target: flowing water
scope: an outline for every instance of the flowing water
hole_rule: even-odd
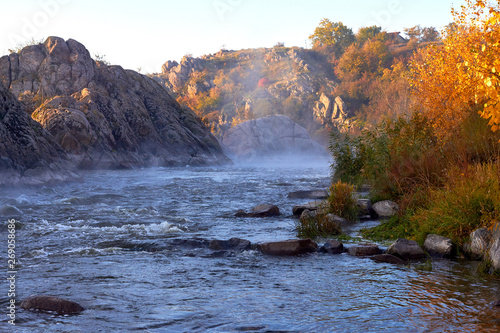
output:
[[[327,164],[319,166],[242,166],[199,168],[166,168],[120,171],[98,171],[85,173],[81,182],[30,188],[0,189],[1,227],[0,231],[2,267],[6,275],[7,223],[12,216],[17,220],[16,248],[19,264],[16,283],[16,297],[18,301],[35,294],[55,295],[81,303],[87,310],[78,315],[68,316],[17,310],[15,328],[7,324],[8,284],[4,285],[0,300],[1,311],[0,331],[32,332],[411,332],[500,332],[500,311],[490,305],[500,294],[500,282],[494,278],[476,275],[476,262],[434,261],[431,266],[419,264],[400,266],[376,263],[368,259],[318,253],[299,257],[271,257],[252,250],[224,253],[207,248],[207,242],[213,239],[243,238],[255,243],[295,238],[294,219],[290,216],[292,206],[305,201],[286,198],[290,191],[328,187],[329,170]],[[284,214],[274,218],[234,218],[237,209],[248,209],[261,203],[275,203]]]

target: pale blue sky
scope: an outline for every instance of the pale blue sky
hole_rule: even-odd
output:
[[[85,45],[93,56],[97,53],[105,55],[108,62],[132,69],[142,68],[142,72],[158,72],[166,60],[178,60],[188,52],[196,56],[217,52],[223,45],[228,49],[271,47],[278,42],[284,42],[286,46],[298,46],[305,47],[308,37],[323,18],[342,22],[356,31],[362,26],[378,25],[390,32],[417,25],[441,27],[452,21],[451,7],[463,5],[465,0],[293,0],[145,0],[138,1],[122,0],[30,0],[9,1],[3,0],[0,16],[0,51],[3,56],[21,40],[42,39],[51,36],[76,39]]]

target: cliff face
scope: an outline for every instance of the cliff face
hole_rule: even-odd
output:
[[[228,162],[216,139],[192,111],[181,107],[164,88],[153,80],[136,72],[94,61],[86,48],[75,40],[66,40],[50,36],[43,44],[28,46],[19,53],[0,58],[0,83],[9,88],[12,93],[22,104],[28,113],[48,131],[74,164],[80,168],[125,168],[156,165],[165,166],[219,164]]]
[[[0,185],[29,184],[38,184],[52,180],[64,180],[75,176],[70,172],[65,153],[55,141],[51,134],[29,116],[23,107],[17,100],[5,87],[0,84]]]
[[[275,47],[271,49],[255,49],[235,51],[221,51],[216,54],[207,55],[200,58],[184,57],[181,62],[167,61],[162,68],[162,73],[153,75],[153,78],[170,89],[181,103],[190,107],[211,126],[213,132],[221,138],[232,127],[241,122],[277,114],[285,115],[306,128],[309,134],[318,138],[322,136],[328,142],[328,130],[336,128],[342,131],[348,126],[349,113],[340,97],[333,95],[337,84],[332,67],[323,56],[315,51],[298,48]]]

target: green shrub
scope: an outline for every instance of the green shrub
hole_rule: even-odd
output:
[[[327,215],[327,213],[323,211],[306,217],[302,217],[296,224],[296,230],[299,237],[304,238],[309,238],[313,239],[317,237],[326,237],[338,235],[342,233],[342,232],[338,223],[330,220]]]
[[[327,207],[328,213],[331,213],[352,222],[357,220],[359,212],[359,209],[357,205],[357,200],[353,197],[354,191],[354,186],[339,181],[331,185],[329,189],[329,195],[327,199]]]

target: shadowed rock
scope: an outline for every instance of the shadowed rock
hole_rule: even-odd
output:
[[[344,247],[342,243],[338,241],[334,240],[330,240],[326,242],[325,243],[321,248],[321,251],[324,252],[331,254],[340,254],[344,252]]]
[[[292,208],[292,212],[294,216],[299,216],[306,210],[312,211],[316,211],[325,205],[325,201],[313,201],[315,202],[311,202],[301,205],[297,205]]]
[[[370,256],[369,259],[373,260],[379,263],[386,263],[400,265],[406,264],[406,262],[399,258],[395,256],[388,254],[380,254],[378,255]]]
[[[326,199],[328,196],[328,192],[325,190],[305,190],[301,191],[297,191],[291,192],[288,194],[288,198],[297,199]]]
[[[21,303],[20,307],[27,310],[34,310],[51,312],[55,312],[60,315],[67,314],[76,314],[80,313],[85,310],[81,305],[75,302],[67,300],[54,296],[49,296],[41,295],[39,296],[33,296],[26,299]]]
[[[251,211],[247,213],[243,210],[238,210],[236,214],[234,215],[237,217],[266,217],[279,216],[280,214],[279,208],[277,206],[270,204],[262,204],[264,205],[259,205],[251,209]]]
[[[391,254],[405,260],[416,260],[421,259],[426,257],[426,255],[422,248],[415,241],[404,239],[399,239],[389,247],[387,251],[388,254]]]
[[[359,244],[361,245],[356,245],[349,247],[348,252],[350,255],[357,256],[371,256],[379,254],[382,252],[378,246],[373,244]]]
[[[271,255],[284,256],[295,256],[318,251],[318,245],[313,241],[309,239],[298,239],[296,240],[290,240],[274,242],[270,242],[259,244],[257,247],[258,250],[265,254]]]
[[[209,248],[213,250],[237,250],[242,251],[249,250],[253,247],[252,246],[251,242],[247,240],[238,238],[232,238],[228,240],[212,240],[209,245]]]

